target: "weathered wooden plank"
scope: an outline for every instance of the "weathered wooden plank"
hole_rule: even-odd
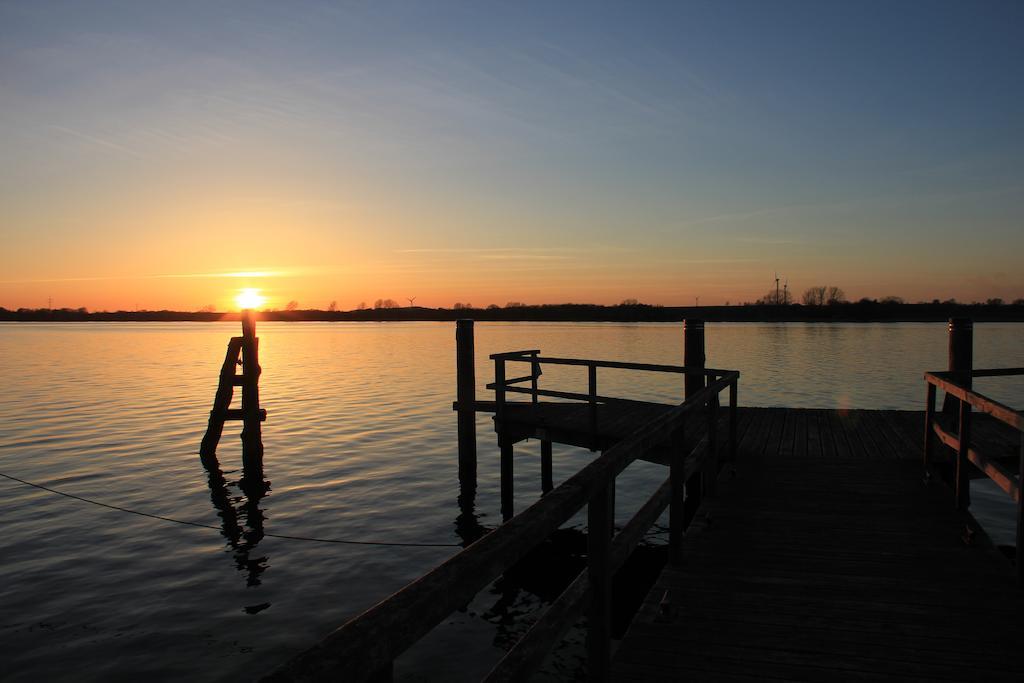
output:
[[[793,451],[794,457],[803,458],[807,456],[808,451],[809,429],[809,413],[812,411],[804,410],[794,410],[795,425]]]
[[[787,409],[777,408],[772,408],[770,416],[769,431],[765,440],[764,448],[762,452],[765,456],[775,458],[779,456],[780,445],[782,437],[783,428],[787,412]]]
[[[921,486],[919,451],[907,458],[914,424],[923,425],[921,413],[839,412],[765,413],[771,422],[759,432],[768,444],[752,462],[738,461],[739,478],[722,482],[719,496],[707,504],[715,523],[696,541],[684,539],[683,565],[667,568],[650,593],[625,638],[613,664],[613,674],[657,680],[748,677],[820,680],[926,679],[931,680],[1012,680],[1019,676],[1016,653],[1024,631],[1020,618],[1024,603],[1009,564],[982,534],[966,547],[959,534],[970,517],[950,506],[951,492],[940,485]],[[784,457],[770,443],[776,438],[782,448],[784,433],[794,435],[793,457]],[[661,620],[660,599],[668,591],[676,619]],[[798,433],[807,430],[807,457],[796,457]],[[824,458],[826,437],[833,441],[834,455]],[[816,428],[822,449],[812,446]],[[793,419],[792,432],[778,425]]]

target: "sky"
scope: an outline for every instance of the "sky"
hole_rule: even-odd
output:
[[[893,296],[913,300],[1024,298],[1024,3],[1016,2],[335,2],[5,2],[0,9],[0,307],[86,307],[96,310],[231,308],[239,288],[258,287],[274,308],[296,300],[303,307],[349,309],[384,297],[424,305],[639,301],[667,306],[751,302],[773,288],[776,271],[797,295],[811,285],[837,285],[851,298]]]

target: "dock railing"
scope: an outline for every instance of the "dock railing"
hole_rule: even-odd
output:
[[[529,394],[533,406],[538,405],[540,396],[588,403],[590,412],[590,428],[596,442],[598,419],[598,404],[636,404],[650,402],[618,397],[607,396],[598,394],[598,368],[604,368],[687,375],[699,375],[705,377],[709,383],[721,379],[731,372],[727,370],[669,365],[541,356],[538,349],[524,350],[491,354],[490,358],[495,362],[494,381],[485,387],[495,392],[496,416],[499,421],[504,417],[507,393]],[[587,367],[588,393],[571,392],[539,388],[539,380],[543,373],[542,364]],[[729,460],[735,460],[736,394],[736,381],[729,385],[730,390],[729,435]],[[507,378],[507,365],[510,361],[530,364],[530,374],[511,378]],[[717,394],[711,400],[710,410],[714,412],[720,406]],[[516,386],[530,381],[531,387]]]
[[[331,633],[317,645],[287,662],[264,680],[274,681],[345,680],[379,680],[389,678],[394,660],[453,612],[467,605],[474,596],[586,506],[588,523],[587,567],[547,609],[486,677],[488,681],[522,680],[538,667],[566,630],[583,614],[587,614],[588,677],[592,680],[606,680],[609,675],[611,631],[611,579],[667,506],[669,510],[669,562],[681,562],[683,533],[693,515],[684,510],[684,492],[689,481],[717,464],[717,445],[707,436],[691,450],[692,443],[684,447],[687,422],[703,417],[709,420],[708,436],[714,433],[718,395],[728,388],[734,406],[739,372],[702,369],[698,372],[712,376],[708,384],[611,447],[536,502],[431,571]],[[614,488],[617,475],[650,450],[671,443],[673,453],[667,478],[618,533],[614,533]],[[526,351],[528,362],[586,365],[594,378],[597,367],[623,367],[685,373],[699,371],[695,368],[542,358],[538,352]],[[596,380],[586,398],[597,400]],[[495,384],[507,392],[511,383],[503,379]],[[537,396],[557,394],[530,388]],[[535,369],[528,379],[534,382],[539,375]]]
[[[930,472],[935,438],[955,451],[954,486],[956,506],[964,510],[970,503],[968,463],[973,464],[1012,498],[1017,505],[1016,536],[1018,581],[1024,587],[1024,472],[1024,414],[965,386],[963,379],[964,373],[946,372],[925,372],[926,388],[924,463],[926,473]],[[1020,439],[1018,471],[1016,476],[995,459],[971,447],[971,422],[972,408],[987,414],[1018,431]],[[949,430],[940,423],[936,409],[937,388],[956,399],[957,407],[954,430]],[[969,371],[970,378],[981,377],[1024,376],[1024,368],[976,369]]]

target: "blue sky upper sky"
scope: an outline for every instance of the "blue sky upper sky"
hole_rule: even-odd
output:
[[[1024,207],[1024,2],[337,3],[285,2],[0,2],[0,235],[0,306],[83,305],[93,308],[222,306],[235,286],[260,286],[275,302],[296,299],[311,307],[417,295],[423,304],[583,301],[610,303],[629,297],[666,305],[751,300],[766,292],[778,270],[798,292],[811,284],[839,284],[849,295],[976,299],[1024,297]],[[218,275],[241,271],[266,275],[226,280]]]

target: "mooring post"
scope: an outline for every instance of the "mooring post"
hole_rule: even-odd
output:
[[[705,345],[704,320],[687,319],[683,321],[684,339],[684,366],[691,368],[705,369]],[[686,490],[685,523],[688,526],[700,504],[704,490],[704,473],[703,468],[700,473],[690,477],[685,486]],[[701,391],[705,385],[705,378],[703,374],[687,373],[684,380],[685,384],[684,393],[686,399],[690,398]],[[688,451],[690,446],[684,446]]]
[[[469,485],[475,488],[477,475],[476,410],[475,356],[474,343],[474,321],[469,319],[461,319],[456,322],[457,380],[457,400],[459,479],[463,486]]]
[[[684,366],[703,369],[705,365],[705,345],[704,320],[687,319],[683,321],[684,341],[684,357],[683,362]],[[689,398],[705,387],[705,375],[686,373],[685,378],[685,397]]]
[[[259,402],[259,379],[261,372],[258,357],[258,341],[255,330],[255,312],[251,309],[243,309],[242,314],[242,340],[241,349],[242,371],[242,401],[243,429],[241,435],[243,450],[243,478],[251,483],[259,482],[262,487],[263,475],[263,448],[261,430],[261,414]]]
[[[948,322],[948,371],[952,374],[951,379],[958,384],[969,389],[972,385],[971,373],[973,368],[973,321],[968,318],[950,318]],[[956,416],[958,409],[958,399],[946,393],[943,403],[943,412],[951,416]]]
[[[965,510],[970,504],[969,477],[968,473],[971,466],[967,459],[967,451],[969,447],[971,410],[969,405],[946,392],[943,402],[943,412],[953,424],[957,425],[958,438],[961,443],[954,460],[953,479],[957,506]],[[972,387],[973,351],[973,321],[968,318],[950,318],[948,324],[948,371],[953,382],[968,389]]]

